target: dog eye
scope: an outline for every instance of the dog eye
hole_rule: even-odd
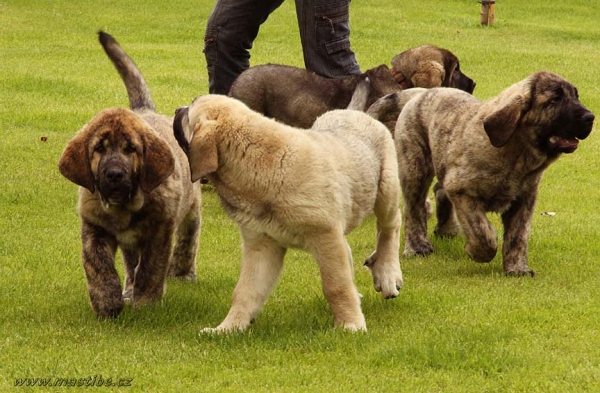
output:
[[[550,100],[550,103],[555,104],[559,103],[563,98],[564,97],[564,93],[561,91],[559,91],[554,94]]]
[[[95,151],[99,153],[103,153],[105,151],[105,147],[102,141],[100,141],[94,148]]]
[[[135,146],[134,146],[131,144],[127,144],[124,149],[124,152],[128,154],[131,154],[136,152]]]

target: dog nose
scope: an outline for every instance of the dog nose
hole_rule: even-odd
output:
[[[583,122],[588,123],[593,123],[593,122],[595,119],[594,113],[588,112],[582,117]]]
[[[114,184],[122,182],[124,178],[124,171],[118,168],[112,168],[107,171],[106,176],[109,181]]]

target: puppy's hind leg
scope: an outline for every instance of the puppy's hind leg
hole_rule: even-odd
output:
[[[381,293],[383,297],[387,299],[397,297],[403,284],[403,279],[399,261],[399,256],[401,217],[399,209],[400,188],[398,179],[397,164],[395,160],[395,154],[392,150],[388,156],[394,159],[384,160],[381,179],[379,185],[374,212],[377,219],[377,240],[376,249],[364,263],[370,270],[373,277],[374,286],[376,291]]]
[[[176,235],[176,242],[173,253],[169,274],[179,279],[187,281],[196,281],[196,259],[199,241],[199,236],[201,228],[201,216],[200,201],[196,200],[194,204],[185,218],[178,228]]]
[[[125,268],[125,283],[123,293],[123,300],[128,303],[133,301],[133,288],[135,276],[135,270],[140,260],[140,255],[139,250],[135,249],[122,249],[123,256]]]
[[[244,330],[253,322],[255,317],[261,310],[268,297],[277,283],[283,267],[283,260],[287,249],[279,245],[271,239],[264,235],[251,232],[242,228],[241,232],[243,240],[242,249],[242,265],[239,279],[233,293],[232,305],[225,319],[215,328],[206,328],[201,332],[210,333],[224,333]]]
[[[404,203],[405,241],[404,256],[417,255],[427,255],[433,253],[433,246],[427,235],[427,218],[428,214],[426,204],[428,191],[434,176],[433,166],[425,132],[421,130],[416,130],[404,125],[399,121],[396,128],[396,143],[399,175]]]
[[[348,254],[349,250],[341,228],[335,228],[328,232],[316,234],[307,240],[308,248],[316,259],[320,270],[323,291],[334,317],[334,326],[350,331],[366,330],[365,319],[360,307],[360,296],[355,286],[352,278],[353,274],[352,269],[348,263],[350,257]]]
[[[437,225],[434,231],[434,234],[441,237],[453,237],[457,235],[459,231],[459,227],[455,217],[454,208],[445,191],[442,185],[439,182],[434,185],[434,190],[436,202],[436,207]]]

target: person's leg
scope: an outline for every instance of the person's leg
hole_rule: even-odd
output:
[[[260,26],[276,8],[280,6],[283,0],[218,0],[207,23],[204,41],[204,52],[206,60],[209,79],[209,94],[228,94],[231,85],[240,73],[249,68],[250,50],[259,30]]]
[[[296,0],[296,8],[306,69],[326,77],[337,78],[361,72],[354,53],[350,47],[349,10],[350,0]]]

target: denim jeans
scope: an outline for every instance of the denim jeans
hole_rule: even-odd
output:
[[[265,22],[270,14],[282,4],[283,0],[217,0],[207,24],[204,42],[204,51],[206,59],[209,79],[209,92],[213,94],[228,94],[231,85],[238,75],[250,66],[250,50],[257,35],[261,24]],[[306,69],[325,77],[336,78],[361,72],[354,53],[350,48],[349,11],[350,0],[296,0],[296,10],[304,59]]]

